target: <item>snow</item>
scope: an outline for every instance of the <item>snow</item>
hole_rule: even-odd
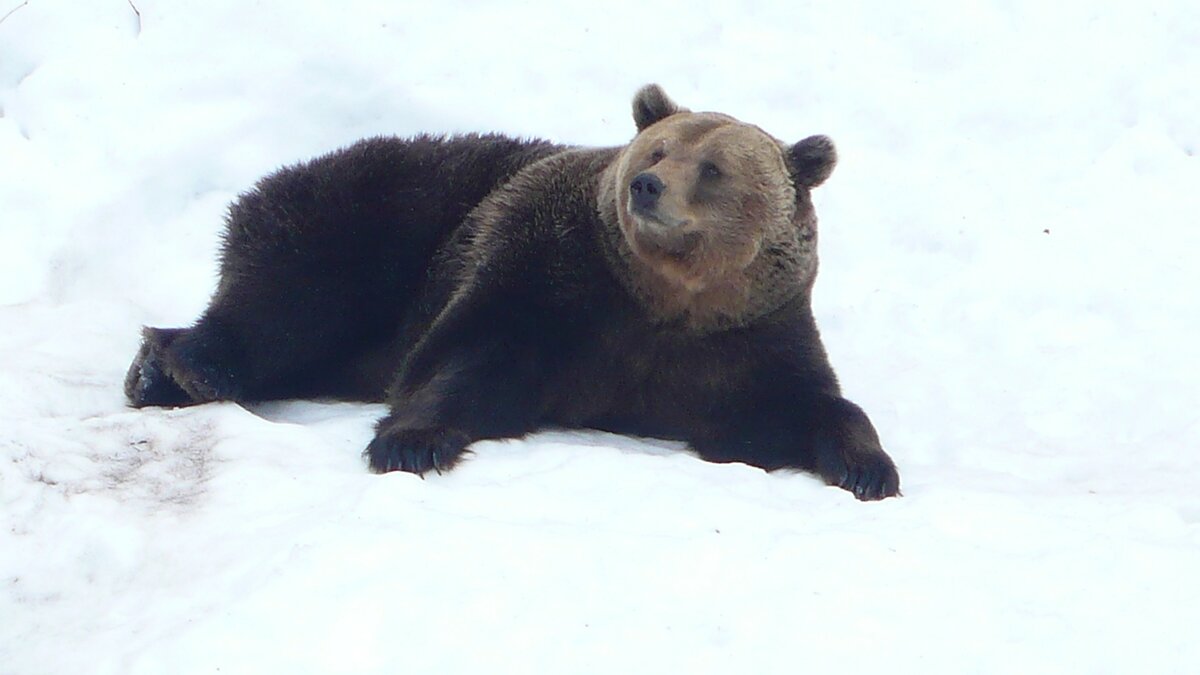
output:
[[[914,3],[594,4],[195,2],[120,1],[13,0],[0,27],[0,627],[0,673],[422,672],[711,673],[883,669],[895,672],[1200,672],[1200,418],[1196,250],[1200,250],[1200,5],[1186,0],[1121,3],[926,0]],[[628,98],[645,82],[658,81],[683,105],[731,113],[788,140],[824,132],[838,141],[842,164],[816,196],[823,232],[815,311],[847,395],[870,412],[901,472],[905,497],[867,505],[810,477],[703,463],[670,443],[583,432],[548,432],[523,441],[478,443],[470,460],[446,476],[370,475],[360,456],[382,406],[303,402],[135,411],[125,407],[120,384],[143,325],[186,325],[214,288],[216,247],[226,204],[266,172],[372,134],[490,130],[584,144],[622,144],[633,134]]]

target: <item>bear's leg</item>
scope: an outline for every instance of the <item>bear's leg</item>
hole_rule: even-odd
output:
[[[385,302],[368,293],[353,279],[313,276],[324,283],[316,287],[278,272],[270,279],[256,279],[252,285],[240,279],[223,284],[223,291],[194,326],[186,329],[148,328],[126,380],[126,394],[132,406],[178,406],[222,400],[249,401],[327,397],[355,400],[381,400],[396,363],[385,348],[397,325],[405,294],[395,293]]]
[[[443,472],[454,467],[472,442],[485,439],[522,437],[535,428],[535,398],[538,388],[535,370],[521,354],[508,354],[483,347],[478,354],[447,355],[429,377],[421,377],[410,368],[400,375],[389,400],[391,412],[377,423],[376,435],[364,453],[372,470],[380,473],[398,470],[420,474],[430,471]]]
[[[900,495],[898,472],[893,462],[883,449],[877,433],[866,414],[855,404],[844,398],[824,400],[814,416],[812,439],[814,471],[828,483],[852,492],[859,500],[875,500]]]
[[[726,421],[719,434],[691,440],[692,447],[705,459],[716,462],[740,462],[770,470],[793,468],[815,473],[827,483],[851,491],[859,500],[876,500],[899,495],[899,477],[894,463],[883,449],[876,432],[868,417],[856,404],[839,397],[797,398],[789,403],[763,407],[753,412],[744,411]]]
[[[373,472],[403,471],[420,474],[433,470],[440,473],[453,467],[464,454],[468,445],[476,440],[521,437],[535,428],[545,358],[541,358],[530,328],[505,317],[512,303],[501,297],[483,299],[472,297],[456,304],[455,309],[442,316],[406,360],[389,392],[390,414],[378,422],[375,437],[364,453]]]

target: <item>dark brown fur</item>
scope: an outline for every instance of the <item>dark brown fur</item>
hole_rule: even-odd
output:
[[[518,437],[544,427],[587,427],[688,441],[704,459],[809,470],[867,500],[898,494],[899,478],[863,411],[841,397],[812,318],[809,296],[816,271],[816,221],[808,191],[827,178],[835,161],[832,143],[819,135],[790,146],[726,115],[686,112],[653,85],[640,91],[633,104],[639,134],[629,146],[607,149],[574,149],[497,137],[375,139],[268,177],[231,209],[220,284],[209,308],[192,329],[149,329],[125,385],[134,406],[318,396],[388,401],[390,407],[366,453],[373,470],[447,471],[475,439]]]

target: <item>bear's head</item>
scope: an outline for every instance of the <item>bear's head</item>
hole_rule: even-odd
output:
[[[658,85],[647,85],[634,98],[633,111],[638,134],[605,172],[600,191],[600,209],[621,234],[615,243],[635,292],[662,320],[682,319],[700,329],[743,324],[810,290],[816,271],[816,218],[808,192],[828,178],[837,160],[833,142],[825,136],[812,136],[792,145],[784,144],[757,127],[720,113],[694,113],[672,102]]]

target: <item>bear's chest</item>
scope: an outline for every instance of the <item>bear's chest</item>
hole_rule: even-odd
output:
[[[697,425],[720,414],[723,408],[745,399],[745,393],[753,388],[761,362],[750,341],[727,336],[698,336],[628,320],[593,334],[593,339],[583,340],[556,373],[550,374],[545,399],[548,421],[557,424],[600,428],[623,433],[672,438],[695,432]]]

